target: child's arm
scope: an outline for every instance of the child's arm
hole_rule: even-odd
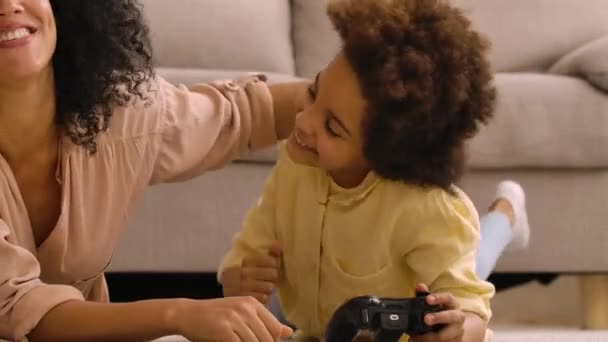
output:
[[[254,254],[245,256],[242,261],[240,266],[228,267],[221,273],[222,277],[221,281],[223,286],[224,296],[250,296],[255,298],[263,304],[267,304],[273,291],[278,284],[281,265],[281,257],[282,253],[280,244],[276,240],[267,254]]]
[[[491,315],[489,300],[493,296],[494,288],[491,284],[479,279],[475,273],[475,258],[479,235],[477,212],[462,200],[440,191],[430,194],[425,204],[419,210],[420,216],[416,218],[408,217],[408,224],[418,224],[416,235],[410,238],[412,242],[405,256],[406,263],[416,278],[416,282],[428,285],[431,293],[447,293],[438,298],[452,310],[438,317],[457,322],[460,318],[454,316],[460,314],[465,318],[461,325],[464,334],[462,341],[483,341],[488,321]],[[449,333],[455,330],[446,328],[441,333]],[[419,222],[410,222],[414,218]],[[432,341],[443,340],[438,338]],[[442,323],[438,321],[432,323]]]
[[[255,205],[250,209],[245,218],[242,230],[235,235],[231,248],[224,258],[219,268],[218,279],[223,286],[224,296],[237,296],[248,295],[253,296],[262,302],[266,301],[276,285],[281,264],[280,260],[282,252],[275,228],[276,186],[281,168],[280,159],[265,184],[263,192]]]

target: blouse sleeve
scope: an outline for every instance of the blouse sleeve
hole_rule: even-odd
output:
[[[83,295],[74,287],[63,285],[46,285],[39,279],[40,273],[40,267],[34,255],[26,249],[11,243],[11,232],[8,226],[4,221],[0,220],[0,338],[15,341],[27,341],[26,337],[36,326],[43,317],[54,307],[67,301],[76,300],[84,300]]]
[[[234,81],[220,81],[207,84],[197,84],[187,88],[183,86],[174,86],[160,79],[159,87],[161,106],[161,123],[157,138],[158,147],[150,183],[169,182],[192,178],[206,171],[219,168],[245,152],[260,149],[276,143],[277,139],[271,94],[263,76],[253,75]]]

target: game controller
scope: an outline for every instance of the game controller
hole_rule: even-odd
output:
[[[351,342],[360,330],[368,330],[374,334],[375,341],[382,342],[398,341],[404,333],[410,336],[421,335],[439,330],[444,326],[440,325],[429,326],[424,321],[424,316],[429,313],[437,312],[443,310],[437,305],[430,305],[426,302],[427,292],[417,292],[416,297],[403,299],[391,298],[381,298],[370,296],[355,297],[339,307],[333,315],[327,327],[325,338],[325,342]]]

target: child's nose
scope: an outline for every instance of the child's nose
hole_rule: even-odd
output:
[[[312,114],[309,109],[299,113],[296,118],[296,128],[303,133],[307,135],[314,135],[315,127],[313,118],[314,118],[313,112]]]

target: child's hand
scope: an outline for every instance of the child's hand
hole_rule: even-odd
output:
[[[259,255],[247,257],[243,260],[241,268],[240,287],[240,293],[244,296],[251,296],[257,299],[263,304],[267,304],[268,300],[279,280],[279,272],[281,263],[282,247],[278,241],[274,241],[269,250],[268,255]]]
[[[460,309],[458,304],[453,296],[448,293],[437,293],[427,296],[427,303],[431,305],[440,305],[444,311],[426,315],[424,319],[427,325],[445,324],[445,327],[438,332],[413,337],[409,340],[412,342],[432,342],[443,341],[458,342],[463,340],[464,332],[464,325],[466,317],[465,313]],[[417,292],[429,292],[428,287],[423,284],[419,284],[415,287]]]

